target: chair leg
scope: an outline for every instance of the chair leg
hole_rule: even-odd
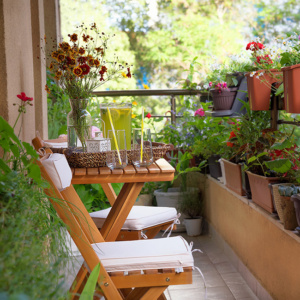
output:
[[[82,291],[87,279],[88,270],[87,269],[83,264],[77,274],[71,286],[69,291],[70,295],[70,300],[74,300],[78,298],[78,294],[82,293],[80,292]]]
[[[147,235],[148,239],[152,239],[160,232],[161,228],[162,227],[157,227],[147,230],[145,234]]]

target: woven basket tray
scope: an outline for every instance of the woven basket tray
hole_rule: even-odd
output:
[[[71,150],[67,148],[50,148],[53,153],[61,153],[65,154],[65,155],[71,168],[91,168],[102,167],[106,166],[106,152],[97,153],[77,152]],[[175,147],[171,144],[155,143],[154,141],[152,151],[153,149],[153,159],[154,161],[165,156],[166,152],[171,150]],[[132,164],[131,150],[127,150],[128,164]]]

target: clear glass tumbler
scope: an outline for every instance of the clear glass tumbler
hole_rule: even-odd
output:
[[[140,167],[145,167],[151,165],[153,162],[153,155],[151,137],[151,133],[150,129],[143,129],[143,136],[142,133],[142,129],[140,128],[136,128],[134,129],[133,130],[133,135],[132,152],[131,150],[132,156],[132,161],[135,166]]]
[[[115,137],[112,130],[108,130],[107,135],[111,142],[111,151],[106,152],[106,164],[111,170],[116,169],[122,169],[126,167],[128,163],[126,145],[126,137],[125,130],[115,130]],[[115,142],[117,142],[117,146],[116,144]]]

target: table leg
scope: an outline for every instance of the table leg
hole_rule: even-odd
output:
[[[112,208],[100,231],[105,241],[115,241],[134,204],[144,184],[143,182],[139,183],[125,183]]]
[[[111,183],[101,183],[101,186],[105,194],[106,195],[111,206],[113,206],[115,202],[117,197],[113,188],[112,187]]]

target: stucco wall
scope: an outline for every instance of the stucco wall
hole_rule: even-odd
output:
[[[222,184],[211,178],[207,180],[206,201],[206,217],[208,221],[230,246],[251,272],[256,278],[275,300],[300,300],[300,238],[293,233],[283,229],[283,225],[273,218],[267,213],[248,200],[230,191]]]
[[[59,25],[59,0],[0,0],[0,61],[1,65],[0,78],[1,97],[0,98],[0,114],[13,126],[18,114],[17,106],[12,105],[21,101],[15,96],[25,91],[26,95],[34,98],[33,107],[27,106],[27,111],[18,124],[15,131],[17,135],[20,129],[20,138],[24,141],[30,142],[38,130],[43,138],[47,138],[47,97],[45,89],[46,79],[46,63],[40,45],[40,41],[44,38],[45,32],[45,26],[51,32],[55,32],[55,34],[60,30]],[[45,14],[50,21],[45,22]],[[44,2],[48,4],[44,8]]]

